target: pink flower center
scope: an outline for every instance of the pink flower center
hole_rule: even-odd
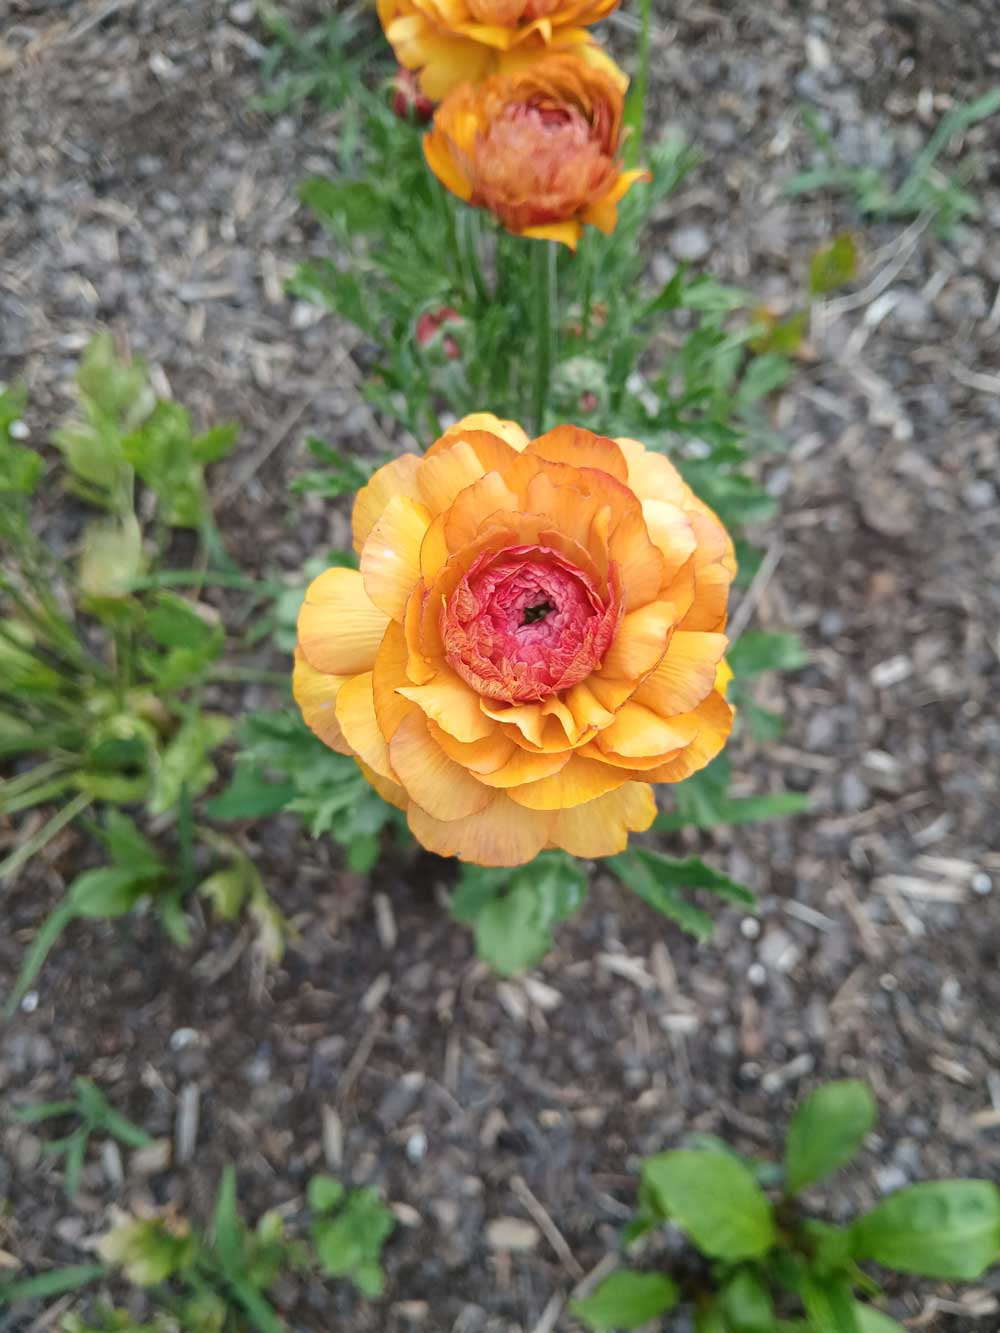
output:
[[[619,615],[618,598],[611,596],[606,606],[587,574],[550,547],[522,546],[485,554],[476,561],[450,597],[441,620],[448,663],[480,694],[514,703],[540,700],[580,682],[595,669],[609,646]]]

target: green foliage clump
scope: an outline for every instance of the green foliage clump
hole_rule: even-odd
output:
[[[238,1211],[235,1168],[229,1166],[223,1171],[210,1228],[203,1234],[171,1210],[140,1218],[121,1213],[97,1246],[101,1264],[71,1266],[28,1278],[13,1278],[0,1282],[0,1309],[80,1289],[114,1273],[131,1285],[144,1289],[152,1320],[137,1325],[126,1312],[102,1306],[88,1318],[74,1311],[59,1326],[64,1333],[286,1333],[289,1327],[268,1295],[282,1277],[297,1273],[348,1279],[366,1299],[381,1296],[386,1282],[381,1264],[383,1246],[395,1227],[395,1217],[371,1189],[347,1189],[333,1177],[314,1176],[308,1184],[309,1224],[292,1230],[278,1211],[268,1211],[250,1228]],[[98,1126],[121,1137],[113,1121],[104,1121]]]
[[[880,1287],[861,1265],[869,1262],[900,1273],[954,1281],[976,1280],[1000,1260],[1000,1188],[990,1181],[969,1179],[922,1183],[900,1190],[849,1224],[835,1226],[805,1213],[799,1196],[854,1159],[875,1124],[876,1104],[867,1086],[853,1079],[823,1084],[802,1102],[791,1119],[781,1166],[737,1154],[723,1142],[709,1139],[652,1157],[643,1162],[639,1213],[624,1235],[626,1245],[634,1245],[649,1232],[668,1223],[682,1232],[695,1252],[677,1262],[669,1276],[621,1269],[585,1298],[572,1303],[573,1312],[589,1329],[633,1329],[686,1304],[693,1312],[697,1333],[902,1333],[902,1326],[868,1301],[880,1297]]]

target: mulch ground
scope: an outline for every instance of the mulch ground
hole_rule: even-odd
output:
[[[0,1093],[8,1106],[65,1095],[72,1076],[85,1073],[163,1144],[145,1157],[94,1153],[81,1195],[69,1202],[34,1130],[0,1123],[0,1248],[32,1270],[81,1261],[111,1207],[170,1204],[204,1221],[223,1162],[235,1160],[246,1213],[300,1202],[306,1178],[322,1166],[381,1189],[402,1221],[385,1254],[390,1288],[379,1305],[360,1304],[346,1287],[290,1281],[277,1295],[293,1329],[551,1333],[577,1327],[562,1309],[570,1290],[608,1254],[634,1200],[636,1162],[694,1128],[723,1134],[747,1150],[774,1151],[791,1106],[818,1079],[867,1077],[880,1097],[880,1130],[828,1209],[833,1217],[910,1181],[955,1173],[1000,1178],[1000,716],[1000,502],[1000,141],[995,120],[966,135],[983,216],[943,241],[925,219],[860,223],[850,200],[786,199],[779,182],[811,159],[797,108],[811,105],[848,158],[898,179],[945,109],[1000,82],[1000,24],[992,1],[657,4],[653,125],[685,129],[706,160],[656,222],[649,257],[656,272],[700,250],[712,271],[789,310],[802,292],[811,254],[838,229],[852,228],[863,250],[859,281],[816,313],[799,375],[772,407],[789,450],[765,469],[781,514],[758,535],[769,556],[740,616],[748,625],[798,631],[812,656],[802,673],[761,684],[760,701],[785,713],[784,737],[763,749],[742,738],[731,751],[741,791],[788,787],[811,793],[811,814],[771,825],[675,838],[758,890],[760,919],[722,911],[714,939],[696,946],[596,872],[589,905],[530,978],[502,983],[473,958],[469,937],[442,910],[451,868],[429,857],[389,863],[363,881],[285,818],[260,824],[243,839],[298,935],[277,971],[262,973],[243,933],[203,927],[189,957],[168,944],[150,921],[72,927],[45,970],[34,1009],[0,1032]],[[205,425],[229,417],[242,423],[242,446],[214,475],[221,525],[232,555],[253,573],[296,572],[311,553],[346,541],[344,508],[286,502],[309,433],[369,453],[379,428],[360,397],[350,332],[281,290],[296,262],[325,244],[294,195],[299,178],[329,165],[336,115],[267,116],[256,109],[262,36],[247,5],[208,0],[8,0],[0,46],[0,377],[28,380],[32,439],[43,442],[68,406],[74,360],[96,326],[107,325]],[[5,990],[28,941],[79,865],[82,843],[66,834],[5,890],[0,985]],[[1000,1327],[997,1276],[974,1293],[895,1287],[898,1315],[940,1333],[987,1333]],[[0,1312],[4,1332],[54,1327],[36,1312]],[[256,689],[225,696],[233,712],[261,704]],[[634,43],[625,22],[611,29],[621,50]],[[0,851],[28,829],[0,829]]]

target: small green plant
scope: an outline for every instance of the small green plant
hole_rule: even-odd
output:
[[[74,1094],[72,1098],[11,1110],[9,1114],[12,1120],[25,1125],[40,1125],[56,1119],[76,1120],[78,1124],[66,1135],[42,1145],[43,1156],[64,1158],[63,1184],[67,1195],[74,1196],[78,1190],[91,1136],[112,1138],[130,1149],[146,1146],[153,1140],[143,1129],[129,1121],[113,1108],[99,1088],[89,1079],[78,1077],[73,1082]]]
[[[978,168],[973,160],[963,161],[951,175],[938,167],[938,160],[958,136],[1000,111],[1000,87],[969,103],[955,105],[944,115],[902,182],[894,189],[883,172],[873,167],[853,167],[843,161],[831,137],[811,111],[803,110],[802,121],[822,159],[822,164],[791,177],[785,184],[786,193],[796,195],[831,190],[852,195],[861,214],[882,218],[908,218],[930,213],[940,234],[947,235],[961,219],[981,216],[981,204],[965,187]]]
[[[624,1235],[625,1245],[635,1245],[647,1232],[666,1223],[681,1229],[695,1251],[668,1275],[620,1270],[587,1297],[573,1303],[572,1311],[589,1329],[635,1329],[681,1306],[693,1311],[697,1333],[902,1333],[902,1326],[870,1302],[881,1290],[861,1265],[870,1262],[898,1273],[952,1281],[975,1280],[1000,1260],[1000,1189],[990,1181],[969,1179],[922,1183],[899,1191],[847,1225],[835,1226],[805,1214],[799,1196],[853,1159],[875,1124],[876,1104],[867,1086],[849,1079],[820,1086],[797,1108],[790,1125],[781,1166],[738,1154],[720,1141],[709,1140],[652,1157],[643,1164],[639,1213]]]
[[[285,811],[298,816],[314,838],[327,834],[345,849],[349,868],[366,874],[377,862],[387,834],[409,841],[404,816],[375,793],[352,758],[333,753],[312,735],[297,713],[277,711],[250,715],[239,722],[240,748],[232,781],[220,795],[206,804],[206,813],[216,821],[225,823],[247,820]]]
[[[364,1296],[371,1298],[380,1296],[384,1290],[385,1278],[380,1261],[383,1245],[395,1227],[395,1218],[371,1189],[347,1190],[336,1178],[323,1175],[311,1178],[308,1189],[308,1199],[313,1215],[311,1239],[321,1269],[327,1276],[348,1278]]]
[[[25,406],[24,394],[8,390],[0,399],[0,758],[19,769],[0,790],[0,815],[16,815],[41,804],[68,801],[51,821],[0,864],[0,882],[13,877],[53,834],[92,804],[146,804],[151,815],[163,815],[175,807],[182,785],[195,797],[215,776],[209,756],[229,731],[226,719],[201,710],[200,691],[223,650],[224,631],[212,609],[163,589],[135,589],[162,560],[171,529],[194,526],[206,536],[214,532],[205,494],[203,467],[231,447],[235,433],[229,426],[194,438],[184,408],[155,399],[143,365],[118,361],[109,337],[100,336],[89,347],[78,370],[79,411],[55,436],[66,466],[60,481],[106,513],[83,526],[76,562],[58,555],[34,531],[32,502],[46,470],[41,454],[15,441],[13,432]],[[152,498],[152,519],[146,532],[137,517],[137,485],[140,480]]]
[[[210,828],[195,827],[190,799],[183,789],[178,798],[179,813],[175,855],[163,855],[122,811],[108,808],[103,829],[94,829],[95,836],[106,846],[110,863],[79,874],[42,925],[25,954],[16,983],[5,1002],[2,1015],[8,1021],[41,970],[50,951],[64,929],[76,919],[120,919],[146,902],[155,912],[171,940],[184,949],[192,942],[185,906],[190,894],[197,893],[211,906],[219,920],[232,921],[245,910],[257,926],[257,945],[268,962],[280,960],[287,928],[283,918],[269,898],[255,866],[236,843]]]
[[[370,1189],[347,1190],[333,1177],[318,1176],[309,1181],[309,1239],[289,1227],[279,1212],[267,1211],[252,1228],[243,1221],[238,1210],[235,1169],[229,1165],[222,1174],[210,1228],[203,1234],[170,1210],[141,1219],[122,1213],[97,1246],[102,1264],[74,1266],[27,1278],[12,1278],[0,1283],[0,1309],[77,1290],[116,1272],[133,1286],[145,1289],[152,1321],[137,1324],[126,1313],[101,1305],[90,1318],[72,1312],[59,1324],[64,1333],[246,1333],[287,1333],[288,1326],[267,1295],[282,1275],[299,1272],[346,1278],[366,1297],[374,1298],[383,1292],[382,1247],[395,1226],[394,1216]]]
[[[196,437],[183,407],[157,398],[143,363],[119,360],[109,335],[99,335],[88,347],[78,368],[78,408],[54,436],[65,466],[47,478],[43,455],[19,442],[26,395],[14,389],[0,395],[0,760],[12,770],[0,788],[0,817],[20,817],[42,805],[58,809],[0,862],[0,884],[10,881],[69,823],[86,827],[110,854],[109,864],[79,874],[33,940],[3,1012],[8,1019],[34,980],[59,933],[75,918],[120,917],[144,900],[153,904],[170,936],[184,946],[190,939],[182,902],[198,885],[224,918],[240,903],[255,916],[268,954],[275,954],[282,926],[250,862],[233,842],[194,825],[194,802],[216,778],[215,754],[232,729],[228,717],[203,707],[203,694],[223,653],[225,633],[214,609],[158,585],[173,573],[163,568],[175,529],[193,529],[201,535],[204,558],[225,560],[208,505],[204,469],[233,445],[236,430],[226,425]],[[36,534],[33,508],[44,478],[101,510],[60,555]],[[160,824],[169,853],[156,849],[123,808],[139,807]]]

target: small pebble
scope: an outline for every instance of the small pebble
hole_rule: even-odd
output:
[[[37,1010],[39,1003],[39,993],[36,991],[29,991],[24,996],[21,1002],[21,1010],[29,1015]]]
[[[986,896],[992,891],[993,885],[991,877],[986,873],[978,870],[972,877],[971,882],[971,887],[974,893],[980,896]]]
[[[767,972],[765,967],[760,962],[755,962],[749,968],[747,974],[748,980],[752,986],[759,988],[766,984],[767,978]]]
[[[696,225],[677,227],[670,239],[670,249],[675,258],[682,262],[693,263],[705,258],[710,251],[711,243],[707,230],[703,227]]]
[[[749,940],[755,940],[760,936],[761,928],[759,921],[753,917],[744,917],[740,924],[740,930],[742,935]]]
[[[426,1154],[428,1146],[428,1140],[426,1135],[422,1130],[418,1130],[407,1139],[405,1150],[407,1157],[411,1163],[415,1164],[421,1161]]]

